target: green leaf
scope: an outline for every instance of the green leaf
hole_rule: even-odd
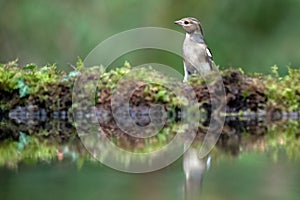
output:
[[[28,85],[26,85],[23,79],[24,78],[19,78],[18,81],[19,94],[21,98],[27,96],[29,93],[30,95],[30,89]]]
[[[25,66],[22,68],[25,70],[32,70],[36,68],[37,66],[34,64],[29,64]]]

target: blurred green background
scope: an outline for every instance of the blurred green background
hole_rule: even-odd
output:
[[[20,64],[35,63],[39,65],[44,65],[48,63],[56,63],[62,66],[67,66],[67,63],[75,63],[78,56],[84,59],[91,50],[102,41],[114,34],[133,28],[149,26],[163,27],[183,32],[180,27],[176,26],[173,21],[186,16],[191,16],[199,18],[204,28],[206,40],[214,56],[215,62],[223,68],[230,67],[239,67],[248,72],[270,72],[270,66],[277,64],[281,73],[285,73],[287,65],[297,68],[300,64],[300,47],[299,43],[300,29],[300,0],[253,0],[249,1],[231,0],[153,0],[149,1],[129,0],[124,1],[116,0],[91,0],[87,1],[73,0],[64,1],[56,0],[0,0],[0,62],[2,63],[19,58]],[[146,51],[142,53],[136,52],[135,58],[139,57],[144,62],[148,62],[156,56],[155,62],[174,65],[177,69],[181,69],[182,63],[180,58],[173,58],[169,55],[162,56],[161,52]],[[129,60],[133,65],[141,63],[131,55],[125,55],[120,61]],[[115,46],[108,50],[113,51]]]

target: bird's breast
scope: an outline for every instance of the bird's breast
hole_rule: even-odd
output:
[[[193,41],[189,39],[185,39],[184,43],[183,44],[183,53],[184,61],[188,71],[194,71],[196,67],[198,73],[206,72],[209,72],[211,69],[209,63],[207,62],[206,55],[206,47],[205,43],[198,43]]]
[[[206,54],[205,49],[206,51],[206,45],[201,43],[197,43],[190,40],[185,40],[183,46],[183,53],[184,57],[189,59],[190,61],[194,61],[198,60],[201,61],[201,58],[205,58]]]

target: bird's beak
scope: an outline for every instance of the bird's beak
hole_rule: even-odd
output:
[[[180,25],[183,25],[183,21],[182,20],[178,20],[173,23]]]

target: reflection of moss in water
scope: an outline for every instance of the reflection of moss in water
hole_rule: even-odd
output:
[[[17,168],[19,163],[23,163],[34,164],[38,162],[42,162],[51,163],[64,160],[70,161],[75,163],[79,169],[82,166],[86,160],[91,161],[95,161],[87,151],[78,139],[74,139],[67,142],[69,143],[62,144],[61,141],[54,138],[45,138],[40,136],[38,137],[21,133],[19,136],[19,140],[15,141],[11,139],[7,139],[0,142],[0,167],[5,166],[9,168]]]
[[[228,159],[228,158],[241,157],[245,154],[252,152],[268,152],[275,162],[276,162],[279,155],[283,153],[286,154],[289,159],[295,160],[300,158],[299,150],[300,146],[300,140],[299,121],[288,120],[275,122],[266,126],[266,131],[258,135],[250,134],[246,131],[242,133],[238,133],[231,135],[221,135],[221,136],[216,146],[211,153],[213,158],[217,159],[217,160],[225,158]],[[201,147],[201,143],[195,142],[195,146]]]
[[[238,157],[242,157],[250,152],[268,152],[276,162],[278,156],[282,153],[285,153],[290,160],[299,159],[300,155],[299,154],[300,143],[299,136],[299,123],[295,121],[285,121],[276,125],[275,123],[267,126],[267,130],[264,134],[256,135],[250,134],[246,132],[242,133],[241,132],[230,135],[221,135],[219,141],[210,154],[214,160],[231,159]],[[16,168],[19,162],[35,163],[40,161],[53,162],[61,159],[59,153],[63,154],[63,158],[76,163],[78,167],[81,167],[85,161],[95,161],[78,140],[69,141],[68,144],[60,144],[53,138],[50,140],[46,138],[24,135],[17,141],[14,141],[10,139],[0,142],[0,166],[7,166],[11,168]],[[158,136],[156,140],[149,140],[141,145],[130,143],[134,148],[129,151],[137,153],[150,152],[158,150],[166,145],[167,141],[158,139]],[[115,159],[119,160],[122,163],[129,165],[131,161],[130,158],[120,154],[119,156],[115,154]],[[201,149],[201,142],[206,135],[198,136],[192,146],[197,149]],[[98,152],[96,148],[94,152],[102,153],[104,158],[105,156],[111,156],[110,152],[106,152],[104,148],[103,150]],[[27,138],[25,142],[26,144],[23,149],[18,148],[19,144],[24,142],[24,137]],[[129,150],[130,146],[123,146],[125,149]],[[115,142],[116,144],[125,138]],[[141,156],[141,162],[145,161]],[[173,132],[176,128],[176,127],[175,125]],[[95,145],[100,144],[96,142]],[[147,162],[151,162],[149,159]],[[122,144],[120,146],[122,149]]]
[[[56,149],[55,145],[50,145],[45,141],[43,142],[37,139],[36,137],[32,136],[24,136],[23,133],[21,137],[27,137],[27,140],[30,140],[25,147],[24,145],[23,148],[19,148],[20,144],[24,142],[25,141],[15,141],[9,140],[9,139],[1,142],[0,145],[0,166],[7,166],[11,168],[15,168],[19,162],[27,162],[31,163],[32,162],[34,163],[41,160],[50,161],[54,159],[56,155]]]
[[[285,123],[283,122],[276,125],[277,124],[270,125],[268,132],[265,136],[267,141],[268,141],[268,148],[272,150],[274,153],[273,157],[276,161],[279,152],[281,151],[285,151],[289,158],[292,159],[299,159],[300,157],[299,151],[300,149],[300,140],[299,136],[300,136],[299,126],[300,126],[298,121],[293,121],[291,120]]]

